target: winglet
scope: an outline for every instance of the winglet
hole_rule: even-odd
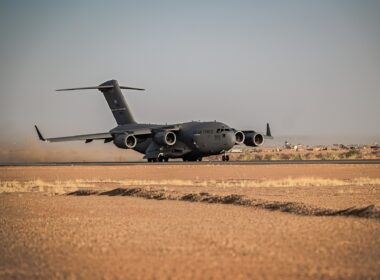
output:
[[[267,123],[266,134],[266,136],[271,137],[272,137],[270,128],[269,123]]]
[[[47,141],[42,135],[37,126],[35,124],[35,128],[39,138],[41,141],[45,141],[46,142]]]

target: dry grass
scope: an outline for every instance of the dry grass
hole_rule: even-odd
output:
[[[359,186],[368,185],[374,186],[375,185],[380,185],[380,178],[375,178],[361,177],[347,180],[331,179],[312,177],[307,177],[293,178],[290,177],[276,180],[202,180],[180,180],[176,179],[170,180],[136,180],[108,181],[127,186],[184,186],[207,187],[227,188],[232,187],[250,188],[253,187],[305,187],[342,186],[351,186],[355,185]]]
[[[231,160],[240,160],[244,161],[259,160],[325,160],[343,160],[366,159],[380,159],[380,149],[377,150],[368,148],[343,149],[332,147],[327,147],[323,151],[321,148],[315,147],[307,148],[303,147],[298,150],[279,148],[281,149],[265,148],[246,149],[241,153],[231,153],[230,156]],[[213,156],[208,159],[215,160],[220,159],[220,156]]]
[[[27,181],[23,182],[17,181],[0,181],[0,193],[23,192],[39,192],[55,194],[62,194],[70,191],[77,190],[81,188],[85,188],[91,186],[82,180],[58,181],[48,182],[41,180],[33,180],[31,181]]]
[[[48,182],[40,180],[35,180],[22,182],[18,181],[4,181],[0,182],[0,193],[19,192],[40,192],[54,194],[61,194],[78,190],[93,189],[96,187],[100,187],[105,184],[109,184],[130,187],[138,187],[142,186],[147,187],[152,187],[157,186],[161,187],[180,186],[203,187],[230,188],[287,187],[301,187],[348,186],[380,186],[380,178],[374,178],[362,177],[346,180],[320,178],[316,177],[310,177],[292,178],[290,177],[277,180],[181,180],[177,179],[169,180],[84,180],[78,180],[58,181]]]

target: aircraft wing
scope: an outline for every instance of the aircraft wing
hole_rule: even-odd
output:
[[[181,129],[181,125],[165,125],[157,127],[153,129],[152,128],[152,132],[163,130],[174,131],[179,131]]]
[[[85,140],[87,144],[88,143],[94,140],[104,140],[105,142],[109,142],[112,141],[113,137],[110,133],[101,133],[91,134],[79,135],[62,137],[50,138],[44,138],[37,126],[35,124],[35,128],[39,138],[41,141],[50,142],[55,142],[74,141]]]
[[[263,134],[263,137],[266,139],[273,139],[273,137],[271,133],[271,129],[270,128],[269,123],[267,123],[266,132],[267,133]],[[251,133],[257,133],[256,131],[252,130],[244,130],[242,131],[244,134]]]
[[[165,130],[168,131],[174,131],[172,132],[178,131],[181,129],[181,125],[155,125],[151,127],[150,128],[148,124],[146,127],[142,127],[134,128],[129,129],[124,127],[122,128],[117,128],[111,131],[112,134],[116,134],[123,133],[131,134],[138,137],[149,137],[156,133],[157,132]]]

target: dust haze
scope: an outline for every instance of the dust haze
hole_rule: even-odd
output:
[[[33,127],[36,123],[47,137],[106,132],[116,125],[103,96],[95,91],[56,94],[54,89],[81,86],[94,86],[110,79],[117,79],[121,84],[146,88],[143,94],[124,92],[137,121],[144,123],[175,123],[196,120],[219,120],[237,129],[265,131],[265,123],[269,122],[276,137],[289,138],[292,143],[315,144],[370,144],[380,141],[378,125],[380,97],[380,56],[379,14],[380,6],[379,1],[284,1],[244,1],[216,3],[197,1],[177,3],[118,2],[113,17],[103,21],[104,13],[112,4],[84,0],[79,4],[75,2],[32,2],[2,1],[0,5],[0,34],[2,39],[0,49],[0,127],[2,134],[0,149],[7,154],[23,145],[30,136],[36,137]],[[112,38],[112,43],[101,38]]]
[[[132,150],[123,150],[116,147],[111,143],[105,144],[101,141],[88,144],[84,144],[83,142],[65,143],[61,143],[57,145],[52,145],[43,142],[37,141],[31,137],[25,139],[25,143],[15,143],[11,145],[5,145],[0,148],[0,162],[63,162],[69,162],[76,161],[80,162],[103,161],[138,161],[143,159],[142,155]]]

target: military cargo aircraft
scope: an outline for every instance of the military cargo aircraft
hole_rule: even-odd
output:
[[[145,90],[140,88],[120,86],[116,80],[110,80],[98,86],[61,89],[56,91],[63,91],[96,89],[102,92],[110,108],[117,123],[116,127],[107,132],[63,137],[49,138],[44,138],[37,126],[35,126],[39,139],[46,142],[56,142],[82,140],[88,143],[94,140],[102,140],[106,143],[112,141],[118,148],[127,149],[132,149],[140,153],[144,154],[144,158],[149,162],[161,162],[181,158],[185,161],[201,161],[203,157],[214,155],[222,155],[222,161],[229,161],[227,153],[233,146],[243,144],[254,147],[262,145],[265,139],[273,139],[270,129],[269,124],[267,124],[266,134],[259,133],[253,130],[242,131],[234,129],[223,123],[215,121],[211,122],[207,122],[195,121],[170,125],[142,124],[136,122],[120,89],[135,90]]]

